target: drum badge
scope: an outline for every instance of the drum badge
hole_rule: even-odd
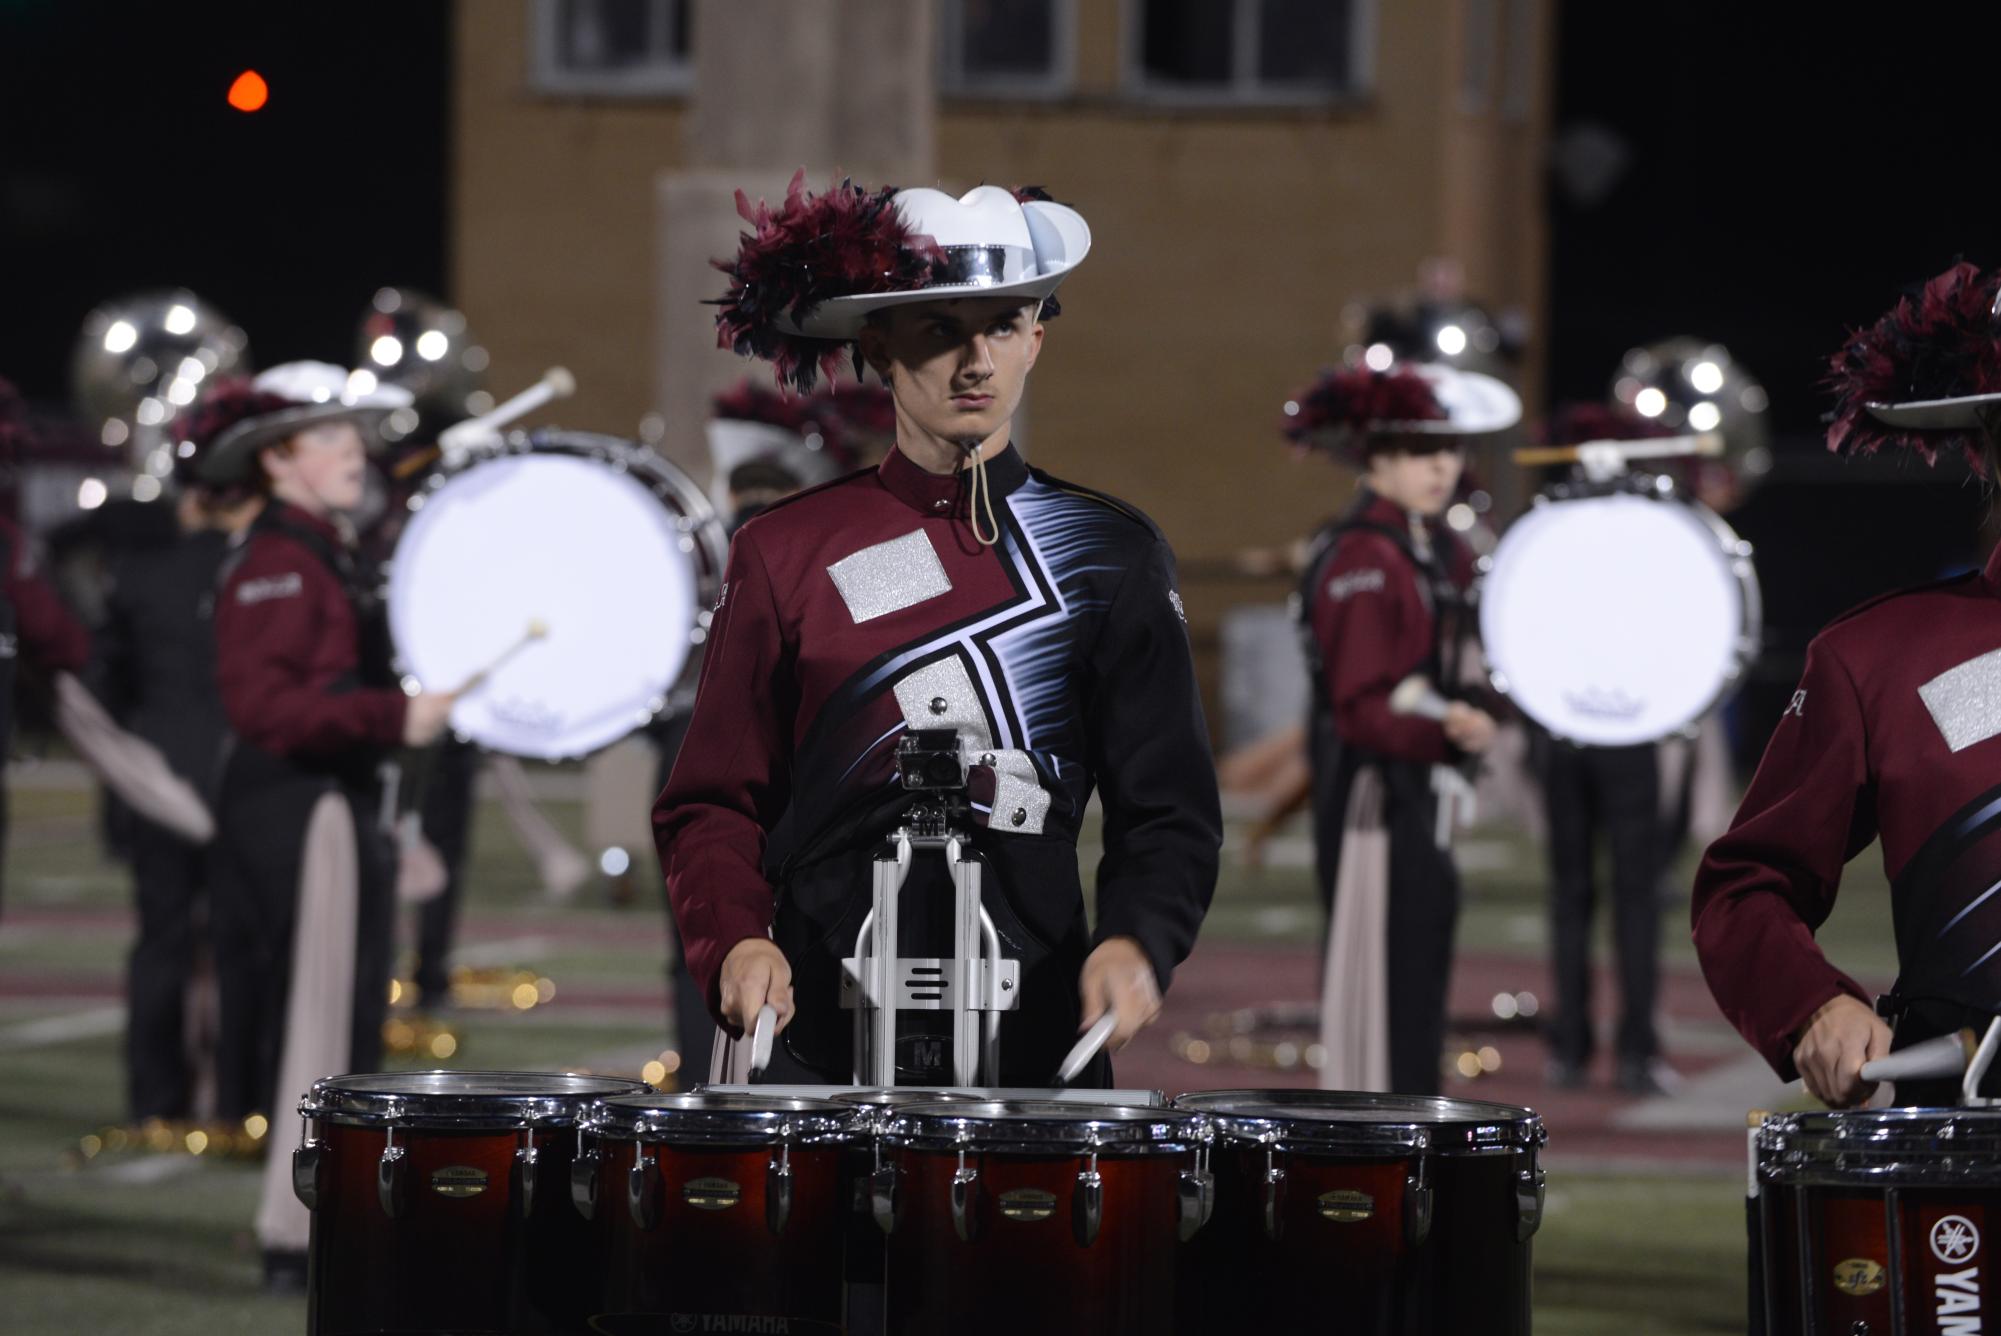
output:
[[[1339,1223],[1358,1223],[1368,1220],[1373,1214],[1374,1205],[1372,1196],[1366,1193],[1350,1190],[1335,1190],[1321,1194],[1317,1200],[1319,1214],[1325,1219]]]
[[[477,1167],[464,1165],[450,1165],[439,1168],[430,1176],[430,1184],[433,1190],[440,1195],[452,1198],[465,1198],[479,1195],[487,1188],[488,1174]]]
[[[684,1201],[698,1210],[719,1211],[726,1210],[736,1205],[740,1199],[741,1191],[739,1184],[730,1180],[714,1177],[703,1177],[690,1180],[683,1188]]]
[[[1930,1234],[1930,1247],[1935,1257],[1943,1263],[1956,1264],[1966,1261],[1979,1250],[1980,1236],[1977,1227],[1966,1217],[1959,1215],[1949,1215],[1940,1218],[1932,1227]]]
[[[1845,1294],[1858,1297],[1876,1293],[1884,1287],[1886,1276],[1885,1268],[1875,1261],[1867,1258],[1851,1258],[1840,1262],[1834,1267],[1833,1278],[1836,1288]]]
[[[999,1201],[1000,1214],[1007,1220],[1026,1223],[1038,1222],[1049,1218],[1055,1213],[1056,1199],[1053,1194],[1041,1190],[1024,1188],[1012,1190],[1001,1194]]]

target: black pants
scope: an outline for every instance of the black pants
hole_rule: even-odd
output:
[[[473,791],[480,753],[472,745],[449,740],[439,746],[430,768],[421,805],[421,826],[425,838],[436,850],[448,873],[444,890],[416,909],[417,951],[414,979],[422,1006],[436,1007],[450,1001],[450,957],[455,941],[463,887],[463,872],[473,812]]]
[[[1595,871],[1598,835],[1602,831],[1610,846],[1612,913],[1621,1007],[1615,1052],[1622,1061],[1644,1061],[1657,1055],[1658,1040],[1655,1022],[1661,906],[1658,894],[1661,837],[1657,753],[1653,744],[1613,748],[1575,747],[1553,742],[1546,747],[1541,770],[1549,827],[1552,947],[1558,1007],[1549,1033],[1554,1057],[1581,1066],[1589,1061],[1593,1047],[1590,989],[1591,929],[1597,895]]]
[[[284,1033],[305,836],[315,802],[330,786],[285,770],[268,758],[245,758],[246,748],[238,747],[220,805],[212,875],[212,921],[219,1004],[217,1092],[218,1117],[234,1120],[254,1111],[287,1115],[302,1092],[275,1089]],[[388,842],[379,829],[376,793],[334,788],[351,804],[358,841],[359,887],[355,977],[348,1071],[378,1070],[394,935],[393,870]]]
[[[1408,1095],[1439,1094],[1451,965],[1461,895],[1459,878],[1448,849],[1441,849],[1436,840],[1437,799],[1431,788],[1430,766],[1404,762],[1369,762],[1378,766],[1385,783],[1385,821],[1389,838],[1388,907],[1386,928],[1388,1031],[1391,1091]],[[1360,761],[1350,756],[1333,783],[1315,786],[1315,824],[1319,889],[1330,924],[1349,795]]]
[[[195,962],[198,911],[207,885],[207,854],[151,822],[136,818],[131,825],[129,842],[139,923],[137,937],[128,960],[126,1055],[129,1105],[133,1119],[188,1117],[191,1111],[192,1091],[185,1028],[187,993]]]

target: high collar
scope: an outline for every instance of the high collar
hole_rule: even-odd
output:
[[[290,503],[275,498],[260,512],[259,519],[317,535],[336,548],[347,545],[347,536],[344,528],[329,517],[318,517]]]
[[[1425,523],[1402,507],[1363,486],[1355,511],[1356,517],[1365,522],[1406,531],[1410,529],[1415,518],[1420,525]]]
[[[878,467],[878,476],[885,489],[916,511],[927,516],[966,516],[971,469],[962,469],[950,475],[933,474],[916,464],[899,448],[891,448]],[[1007,496],[1028,479],[1028,467],[1011,444],[986,461],[987,478],[996,496]]]

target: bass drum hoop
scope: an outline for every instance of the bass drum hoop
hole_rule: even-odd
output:
[[[1685,723],[1658,736],[1629,745],[1643,745],[1690,732],[1741,684],[1745,671],[1762,649],[1763,622],[1761,590],[1751,558],[1752,548],[1719,515],[1697,499],[1683,495],[1670,479],[1662,475],[1633,474],[1604,483],[1565,483],[1546,488],[1535,497],[1530,514],[1542,507],[1620,495],[1684,507],[1714,538],[1720,558],[1739,588],[1739,629],[1732,646],[1730,664],[1710,697]],[[1503,697],[1514,697],[1507,675],[1496,665],[1488,664],[1488,683]],[[1537,720],[1557,741],[1575,741]],[[1499,542],[1507,543],[1505,531]]]

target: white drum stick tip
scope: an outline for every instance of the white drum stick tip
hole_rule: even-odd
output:
[[[568,397],[576,392],[576,382],[574,377],[568,369],[560,366],[550,368],[545,374],[543,380],[556,398]]]

